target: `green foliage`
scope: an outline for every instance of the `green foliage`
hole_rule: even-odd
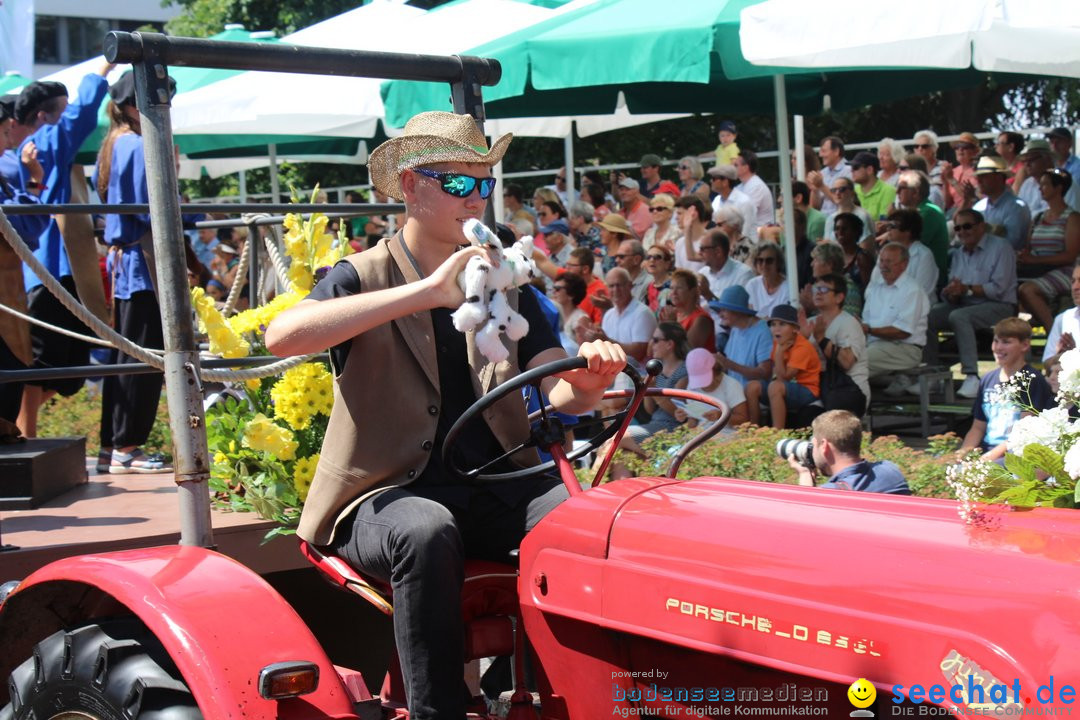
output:
[[[255,512],[262,517],[286,525],[295,525],[298,517],[297,509],[301,503],[290,470],[283,461],[268,452],[245,447],[242,441],[245,429],[259,411],[259,407],[269,404],[269,388],[263,391],[261,385],[259,390],[249,394],[247,399],[242,402],[231,396],[211,408],[207,413],[207,441],[214,458],[209,485],[217,505],[223,509]]]
[[[1062,455],[1045,445],[1033,443],[1025,446],[1022,457],[1009,452],[1005,456],[1005,471],[992,476],[984,494],[990,503],[1002,503],[1020,507],[1050,506],[1055,507],[1076,507],[1076,486],[1066,471]],[[1054,478],[1051,483],[1046,478]]]
[[[95,454],[99,448],[101,407],[101,395],[97,387],[84,385],[75,395],[68,397],[55,396],[40,409],[38,423],[38,437],[87,437],[87,454]],[[172,458],[172,443],[167,404],[163,393],[159,403],[156,417],[147,441],[142,448],[148,453],[159,453],[170,459]]]
[[[165,27],[170,34],[194,37],[207,37],[223,30],[225,23],[239,23],[249,30],[273,30],[280,36],[290,33],[357,7],[360,3],[355,0],[322,0],[316,4],[305,0],[176,0],[184,9],[182,13],[168,22]]]
[[[809,438],[809,430],[780,430],[746,424],[735,429],[735,434],[712,439],[690,454],[681,466],[677,478],[684,479],[706,476],[729,477],[794,485],[796,478],[787,461],[778,457],[775,450],[777,441],[786,438]],[[884,436],[871,440],[870,435],[864,435],[863,456],[871,461],[888,460],[898,465],[907,479],[914,495],[929,497],[953,497],[945,479],[945,470],[951,459],[948,454],[959,445],[959,438],[950,434],[933,438],[927,451],[920,451],[908,447],[896,436]],[[650,459],[645,459],[625,451],[618,452],[616,461],[625,464],[633,476],[662,475],[666,470],[675,451],[698,432],[681,427],[669,432],[657,433],[642,444]]]

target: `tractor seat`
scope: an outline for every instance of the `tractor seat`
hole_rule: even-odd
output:
[[[517,570],[508,564],[467,558],[465,565],[465,575],[462,593],[462,614],[466,629],[466,658],[471,659],[512,654],[514,649],[514,618],[518,616]],[[391,588],[383,583],[366,578],[343,559],[301,540],[300,551],[332,584],[359,595],[387,615],[393,615]]]

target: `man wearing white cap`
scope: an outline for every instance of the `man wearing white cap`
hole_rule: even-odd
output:
[[[641,238],[652,225],[652,221],[649,206],[643,201],[638,182],[632,178],[624,177],[618,184],[617,188],[621,205],[620,215],[624,217],[633,229],[636,237]]]
[[[501,337],[510,354],[508,361],[490,365],[477,350],[473,336],[455,331],[449,313],[465,300],[456,280],[470,258],[487,253],[480,247],[464,248],[463,223],[481,217],[495,184],[490,168],[502,158],[512,136],[499,137],[490,148],[471,116],[429,111],[409,120],[402,135],[379,146],[369,157],[369,172],[376,190],[405,202],[408,215],[401,231],[373,248],[340,261],[302,302],[277,317],[266,331],[267,347],[277,355],[309,354],[330,347],[335,374],[335,402],[318,465],[296,534],[313,545],[322,546],[393,589],[395,634],[412,718],[465,718],[462,678],[463,639],[460,599],[465,556],[502,561],[539,519],[567,496],[561,481],[545,477],[491,484],[467,484],[441,462],[445,433],[476,397],[520,372],[566,356],[530,292],[511,292],[510,301],[529,322],[529,333],[517,343]],[[593,408],[626,361],[623,351],[609,342],[583,343],[579,351],[589,366],[545,381],[546,395],[557,408],[573,415]],[[523,440],[529,429],[521,397],[508,397],[491,407],[456,447],[464,467],[489,461]],[[535,451],[527,451],[501,463],[495,472],[536,463]]]
[[[728,164],[721,164],[710,168],[707,173],[710,179],[711,190],[716,194],[712,201],[712,210],[714,218],[722,207],[729,206],[737,210],[743,218],[743,233],[752,238],[757,238],[757,215],[753,200],[737,186],[740,184],[735,166]]]

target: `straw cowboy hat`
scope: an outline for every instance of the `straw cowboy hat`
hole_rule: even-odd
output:
[[[501,160],[513,136],[508,133],[497,139],[489,150],[486,139],[471,116],[439,111],[419,113],[408,121],[401,136],[388,140],[371,152],[368,163],[370,179],[377,190],[398,200],[403,200],[399,179],[402,172],[416,167],[448,162],[482,163],[491,166]]]
[[[976,176],[991,174],[1001,174],[1009,177],[1012,173],[1006,166],[1003,159],[997,156],[983,156],[979,158],[975,173]]]
[[[627,221],[624,217],[615,213],[610,213],[596,224],[616,234],[622,234],[635,236]]]

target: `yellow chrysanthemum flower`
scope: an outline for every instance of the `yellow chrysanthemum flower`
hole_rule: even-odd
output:
[[[320,455],[317,453],[309,457],[297,459],[294,469],[293,480],[296,491],[301,502],[305,501],[309,491],[319,459]]]
[[[315,415],[320,414],[329,415],[333,405],[332,376],[322,363],[306,363],[287,370],[271,389],[275,417],[286,422],[293,428],[299,430],[306,429]]]

